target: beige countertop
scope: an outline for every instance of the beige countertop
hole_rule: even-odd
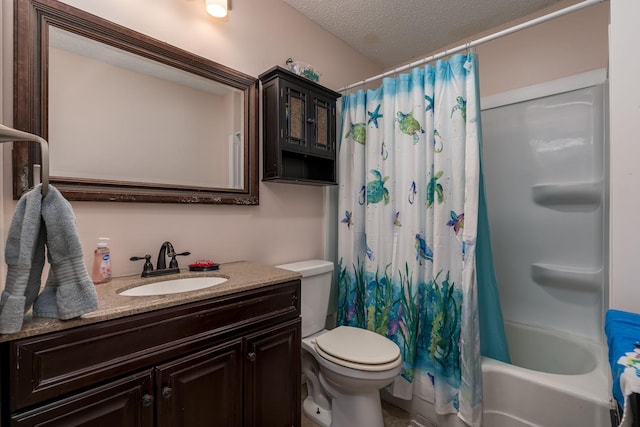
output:
[[[179,274],[147,278],[142,278],[138,275],[114,278],[108,283],[96,285],[99,303],[98,310],[84,315],[79,318],[65,321],[55,319],[33,318],[27,314],[21,332],[14,334],[0,335],[0,342],[9,341],[27,337],[113,319],[221,296],[297,279],[303,277],[298,273],[260,264],[241,261],[219,265],[219,270],[207,272],[191,272],[183,268]],[[122,296],[118,293],[130,288],[149,283],[187,277],[225,277],[227,281],[219,285],[200,290],[173,294],[150,296]]]

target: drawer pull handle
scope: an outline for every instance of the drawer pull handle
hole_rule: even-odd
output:
[[[256,359],[256,353],[254,352],[250,352],[247,357],[250,362],[254,362]]]
[[[172,390],[170,387],[166,386],[162,388],[161,394],[164,399],[170,399],[172,395]]]
[[[148,407],[152,405],[154,399],[152,395],[148,394],[146,394],[142,396],[142,406],[144,407]]]

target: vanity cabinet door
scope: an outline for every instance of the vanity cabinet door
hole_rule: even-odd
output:
[[[156,426],[161,427],[225,427],[242,426],[242,338],[223,345],[199,352],[156,367],[156,389],[158,418]]]
[[[245,414],[244,427],[277,427],[300,426],[301,420],[301,377],[300,373],[301,353],[301,324],[299,318],[284,324],[246,337],[245,353],[246,351],[244,387]]]
[[[41,427],[110,427],[114,426],[123,427],[154,427],[154,404],[152,371],[148,370],[107,384],[24,412],[13,414],[11,418],[11,426],[18,427],[36,426]]]

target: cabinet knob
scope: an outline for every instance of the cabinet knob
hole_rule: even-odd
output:
[[[154,399],[152,395],[148,394],[146,394],[142,396],[142,406],[144,407],[148,407],[152,405]]]
[[[256,359],[256,353],[254,352],[249,352],[247,356],[249,361],[252,362],[254,362]]]
[[[312,124],[316,123],[314,122],[316,121],[312,118],[308,118],[307,121],[307,123]]]
[[[166,386],[162,388],[161,393],[161,394],[164,399],[170,399],[172,395],[172,390],[170,387]]]

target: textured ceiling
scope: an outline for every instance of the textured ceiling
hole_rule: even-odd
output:
[[[390,68],[422,57],[429,53],[439,50],[452,43],[464,40],[482,32],[525,16],[558,2],[558,0],[282,0],[316,23],[317,23],[375,62],[386,68]]]

